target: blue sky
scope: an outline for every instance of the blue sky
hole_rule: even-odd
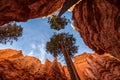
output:
[[[22,22],[16,23],[22,26],[23,28],[23,36],[19,38],[17,42],[15,40],[14,42],[11,46],[9,43],[5,45],[1,44],[0,45],[0,49],[10,48],[19,50],[23,50],[22,51],[24,55],[34,56],[40,59],[42,63],[43,61],[44,63],[44,61],[47,57],[50,61],[51,60],[53,59],[51,55],[46,53],[46,51],[45,47],[46,43],[49,39],[54,33],[55,32],[59,33],[62,32],[70,32],[68,33],[73,34],[76,39],[76,45],[80,46],[79,47],[79,49],[77,55],[83,53],[83,52],[87,52],[92,53],[93,51],[86,46],[83,41],[78,32],[74,30],[73,29],[70,25],[69,23],[66,27],[66,28],[59,31],[57,31],[50,29],[50,27],[48,23],[48,18],[35,18],[37,19],[33,19],[26,21],[28,22]],[[66,16],[66,18],[71,19],[71,14],[72,16],[71,12],[67,12],[62,16]]]

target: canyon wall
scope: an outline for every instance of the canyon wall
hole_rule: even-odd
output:
[[[83,0],[78,4],[76,5],[73,11],[73,18],[74,22],[73,24],[75,28],[80,34],[84,41],[88,46],[99,54],[103,54],[105,52],[109,53],[114,56],[120,59],[120,0]]]
[[[0,61],[1,59],[12,58],[17,58],[23,56],[22,51],[20,49],[19,51],[10,49],[2,49],[4,50],[0,50]]]
[[[84,53],[84,54],[76,56],[74,59],[75,62],[74,63],[78,72],[79,76],[80,76],[81,80],[119,80],[120,78],[120,60],[114,57],[107,53],[106,53],[103,55],[99,55],[96,53],[92,54],[92,55],[88,53]]]
[[[55,12],[60,9],[64,1],[65,0],[0,0],[0,25],[2,25],[9,22],[14,21],[20,22],[21,21],[28,21],[26,20],[36,18],[40,17],[43,17],[51,14]]]
[[[29,56],[23,56],[21,51],[18,51],[10,49],[6,49],[4,50],[0,50],[0,56],[3,58],[0,58],[0,79],[3,80],[70,80],[70,76],[68,70],[66,66],[62,66],[57,60],[55,57],[54,60],[52,62],[47,59],[46,60],[44,64],[41,64],[40,60],[37,59],[37,58]],[[73,58],[74,62],[74,64],[79,75],[81,79],[82,80],[119,80],[120,78],[120,60],[114,57],[109,54],[105,53],[104,55],[99,55],[95,53],[94,54],[84,53],[82,54],[77,56]],[[4,58],[2,56],[3,54]],[[15,58],[14,56],[15,54]]]
[[[19,51],[8,49],[4,49],[6,50],[0,50],[0,55],[2,58],[0,58],[0,80],[67,80],[64,71],[63,73],[62,65],[56,60],[58,59],[54,59],[54,61],[52,62],[48,60],[46,60],[44,64],[41,64],[40,60],[34,57],[29,56],[25,56],[21,55],[21,51]],[[3,54],[3,57],[2,56]]]
[[[85,43],[87,45],[97,53],[92,54],[86,53],[74,57],[74,63],[81,80],[120,80],[120,4],[120,0],[83,0],[75,6],[73,10],[73,24],[76,30],[79,32]],[[70,76],[69,74],[66,66],[63,67],[55,58],[53,62],[52,62],[48,60],[45,61],[45,64],[41,64],[41,62],[37,59],[35,57],[25,56],[22,55],[22,51],[18,51],[9,49],[4,49],[6,50],[0,50],[0,79],[3,80],[55,80],[70,80]],[[26,21],[30,19],[41,17],[43,17],[51,14],[60,9],[63,4],[64,0],[0,0],[0,25],[2,25],[12,21],[18,21],[18,22],[22,21]]]
[[[74,23],[73,24],[75,28],[80,34],[84,41],[88,46],[99,54],[103,54],[105,52],[109,53],[114,56],[120,59],[120,4],[120,0],[83,0],[77,4],[74,8],[73,13],[73,19]],[[18,21],[16,22],[25,21],[35,18],[42,17],[49,15],[59,10],[62,6],[64,2],[64,0],[0,0],[0,25],[2,25],[12,21]]]

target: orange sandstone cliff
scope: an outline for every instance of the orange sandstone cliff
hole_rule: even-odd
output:
[[[20,51],[9,49],[2,49],[4,50],[0,50],[0,59],[11,58],[17,58],[23,56],[21,49]]]
[[[120,4],[120,0],[81,0],[83,1],[79,3],[74,7],[73,14],[73,18],[74,22],[73,24],[75,28],[80,34],[86,44],[87,45],[92,49],[98,53],[93,55],[87,53],[85,54],[80,55],[74,58],[74,63],[79,75],[82,80],[120,80]],[[39,60],[34,57],[27,56],[23,56],[21,51],[17,51],[8,49],[4,50],[0,50],[0,78],[4,80],[49,80],[47,79],[56,80],[63,80],[70,79],[69,74],[67,70],[67,67],[62,67],[60,63],[58,63],[56,59],[52,62],[48,60],[46,60],[45,64],[41,64]],[[60,9],[64,1],[62,0],[0,0],[0,25],[13,21],[24,21],[35,18],[42,17],[49,15]],[[56,69],[57,69],[61,70],[60,71],[59,73]],[[104,55],[102,54],[105,53]],[[102,55],[97,55],[100,54]],[[58,77],[61,76],[63,77]]]
[[[4,49],[6,50],[0,50],[0,56],[3,58],[0,58],[0,80],[66,80],[66,77],[63,71],[61,64],[60,64],[55,58],[53,62],[51,62],[48,60],[46,60],[45,64],[41,64],[40,60],[34,57],[29,56],[25,56],[21,55],[21,52],[20,54],[21,51],[17,51],[9,49]],[[3,54],[4,58],[2,56]],[[13,56],[16,55],[16,57]]]
[[[0,79],[3,80],[70,80],[70,76],[69,74],[66,66],[62,66],[57,60],[56,57],[53,62],[52,62],[47,59],[46,60],[44,64],[41,64],[40,60],[36,59],[38,58],[27,56],[23,56],[21,51],[19,51],[8,49],[4,49],[6,50],[0,50],[0,56],[3,58],[0,58]],[[82,54],[77,56],[72,60],[74,60],[74,64],[79,75],[81,79],[82,80],[119,80],[120,78],[120,60],[117,59],[109,54],[105,53],[104,55],[99,55],[95,53],[95,54],[84,53]],[[4,58],[2,56],[3,54]],[[13,56],[16,55],[16,57]],[[6,53],[6,58],[5,56]]]
[[[120,60],[114,57],[107,53],[106,53],[103,55],[99,55],[95,53],[91,55],[92,54],[86,53],[84,53],[84,54],[76,56],[74,59],[75,62],[74,63],[78,72],[79,76],[80,76],[81,80],[119,80],[120,78]]]
[[[119,58],[120,60],[120,4],[120,0],[82,0],[74,7],[73,12],[73,18],[74,22],[73,24],[75,28],[80,34],[86,44],[87,45],[97,53],[99,54],[103,54],[105,52],[109,53],[115,57]],[[18,22],[22,21],[26,21],[30,19],[42,17],[49,15],[59,10],[62,6],[64,2],[64,0],[0,0],[0,25],[2,25],[12,21],[16,21]]]
[[[80,34],[84,41],[88,46],[99,54],[103,54],[105,52],[109,53],[114,56],[120,59],[120,0],[82,0],[81,2],[74,7],[73,14],[73,18],[74,22],[73,24],[75,28]]]

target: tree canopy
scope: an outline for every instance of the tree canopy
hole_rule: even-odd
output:
[[[49,39],[51,40],[47,42],[46,46],[47,52],[51,52],[49,53],[55,57],[59,56],[63,54],[65,60],[68,68],[68,70],[70,74],[71,80],[80,80],[79,76],[78,75],[74,65],[70,56],[73,56],[76,52],[77,54],[78,46],[75,45],[76,39],[73,37],[74,36],[68,33],[62,33],[56,34],[56,33]]]
[[[8,42],[10,42],[12,45],[14,39],[16,42],[18,39],[18,37],[22,36],[23,28],[19,25],[18,25],[15,23],[11,24],[13,23],[9,23],[7,24],[6,24],[2,26],[0,26],[0,43],[5,44]]]
[[[50,25],[51,29],[54,29],[59,31],[60,29],[64,29],[65,27],[68,23],[69,22],[71,22],[69,20],[64,17],[60,17],[55,15],[52,15],[52,16],[48,18],[48,22]]]
[[[63,45],[67,48],[65,49],[69,52],[69,56],[70,54],[71,56],[75,53],[77,53],[78,48],[79,47],[75,45],[76,41],[76,40],[73,36],[73,35],[68,34],[70,33],[60,33],[58,34],[54,33],[54,35],[49,39],[51,40],[47,42],[46,47],[47,52],[50,52],[53,56],[57,56],[62,54],[63,53],[62,50],[62,46],[60,45]]]

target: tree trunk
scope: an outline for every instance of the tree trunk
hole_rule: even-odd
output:
[[[77,80],[80,80],[80,78],[75,67],[73,62],[68,52],[66,50],[68,57],[68,58],[72,67],[72,68],[74,71],[75,77],[76,75]]]
[[[71,80],[80,80],[79,76],[77,74],[73,63],[71,63],[72,61],[69,54],[67,52],[64,46],[62,45],[61,44],[63,54],[68,68],[68,70],[70,74]]]
[[[70,7],[71,7],[80,0],[65,0],[65,1],[58,15],[60,18],[64,12],[65,13]]]

